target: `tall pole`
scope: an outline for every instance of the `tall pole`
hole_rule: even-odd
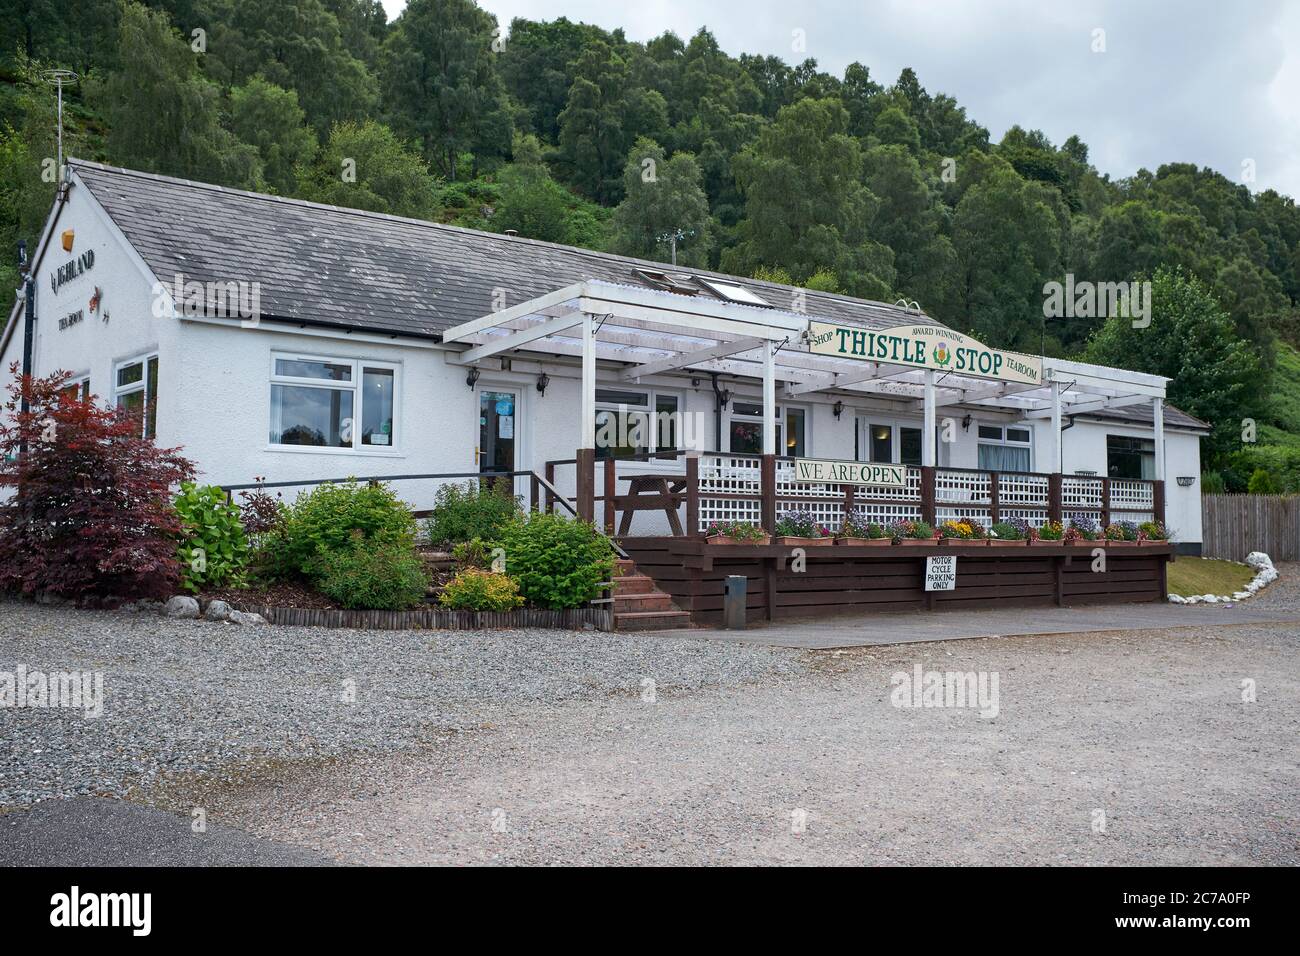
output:
[[[70,70],[58,69],[43,71],[42,76],[46,82],[51,83],[57,88],[57,169],[58,181],[62,185],[63,177],[63,111],[62,90],[64,84],[76,82],[79,78],[78,74]]]

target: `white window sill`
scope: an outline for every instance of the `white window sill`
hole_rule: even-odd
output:
[[[406,454],[399,450],[382,450],[378,447],[368,446],[364,448],[357,449],[311,446],[282,446],[269,444],[262,449],[267,452],[311,454],[320,455],[334,455],[347,457],[406,458]]]

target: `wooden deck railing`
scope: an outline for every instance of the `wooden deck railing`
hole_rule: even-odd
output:
[[[573,507],[579,515],[601,523],[609,534],[665,534],[698,536],[714,521],[740,521],[772,529],[779,514],[791,510],[806,511],[819,523],[837,529],[848,513],[868,522],[887,523],[901,519],[923,520],[933,523],[967,517],[987,527],[999,521],[1020,518],[1033,525],[1085,515],[1103,526],[1117,520],[1164,520],[1163,482],[1029,472],[1005,472],[947,467],[907,467],[905,485],[899,488],[871,487],[829,482],[804,482],[795,480],[794,458],[734,453],[673,451],[594,461],[589,479],[575,473]],[[576,458],[546,463],[545,473],[549,486],[556,487],[557,470],[579,465]],[[547,507],[553,507],[548,491]]]

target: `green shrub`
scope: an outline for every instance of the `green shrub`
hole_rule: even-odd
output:
[[[492,545],[476,537],[471,540],[455,544],[452,549],[452,556],[460,567],[486,569],[492,564]]]
[[[505,574],[489,572],[478,568],[468,568],[459,572],[444,588],[439,598],[440,603],[447,608],[480,611],[507,611],[518,607],[524,603],[516,582]]]
[[[1223,475],[1219,472],[1204,472],[1201,476],[1201,490],[1203,494],[1223,494],[1226,490],[1226,484]]]
[[[492,482],[470,481],[463,485],[447,484],[439,488],[432,511],[426,526],[431,544],[443,546],[471,540],[475,538],[491,539],[498,529],[521,514],[520,502],[513,496],[508,478]]]
[[[501,528],[494,543],[504,548],[505,571],[518,582],[520,592],[533,605],[553,609],[576,608],[597,597],[600,583],[610,580],[614,566],[614,551],[610,542],[590,524],[543,513],[535,513],[510,522]]]
[[[1255,469],[1250,478],[1247,485],[1247,492],[1251,494],[1269,495],[1281,493],[1281,484],[1272,472],[1261,467]]]
[[[197,593],[203,585],[221,586],[226,585],[243,586],[249,558],[249,547],[238,506],[228,502],[224,491],[217,486],[199,486],[192,482],[183,482],[174,504],[183,526],[178,556],[181,563],[181,584],[186,590]]]
[[[314,561],[319,573],[318,586],[321,592],[345,608],[389,610],[409,609],[423,603],[429,584],[429,575],[424,563],[409,542],[396,540],[380,541],[367,540],[358,535],[353,546],[341,549],[324,551]]]
[[[311,491],[301,493],[290,508],[281,526],[272,531],[265,543],[270,572],[279,577],[302,575],[315,579],[323,573],[319,564],[325,554],[353,550],[355,538],[373,545],[397,543],[410,552],[415,535],[416,523],[409,509],[386,484],[362,485],[350,480],[340,484],[321,484]]]

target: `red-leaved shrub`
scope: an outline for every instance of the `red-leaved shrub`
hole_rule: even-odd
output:
[[[171,503],[171,488],[193,476],[193,465],[174,449],[159,449],[153,440],[142,438],[139,418],[97,406],[93,399],[82,401],[66,385],[66,372],[39,379],[21,379],[15,362],[7,403],[0,405],[0,501],[0,591],[48,595],[94,604],[106,598],[165,598],[175,593],[179,578],[177,541],[182,525]],[[29,401],[29,412],[20,411],[23,397]]]

